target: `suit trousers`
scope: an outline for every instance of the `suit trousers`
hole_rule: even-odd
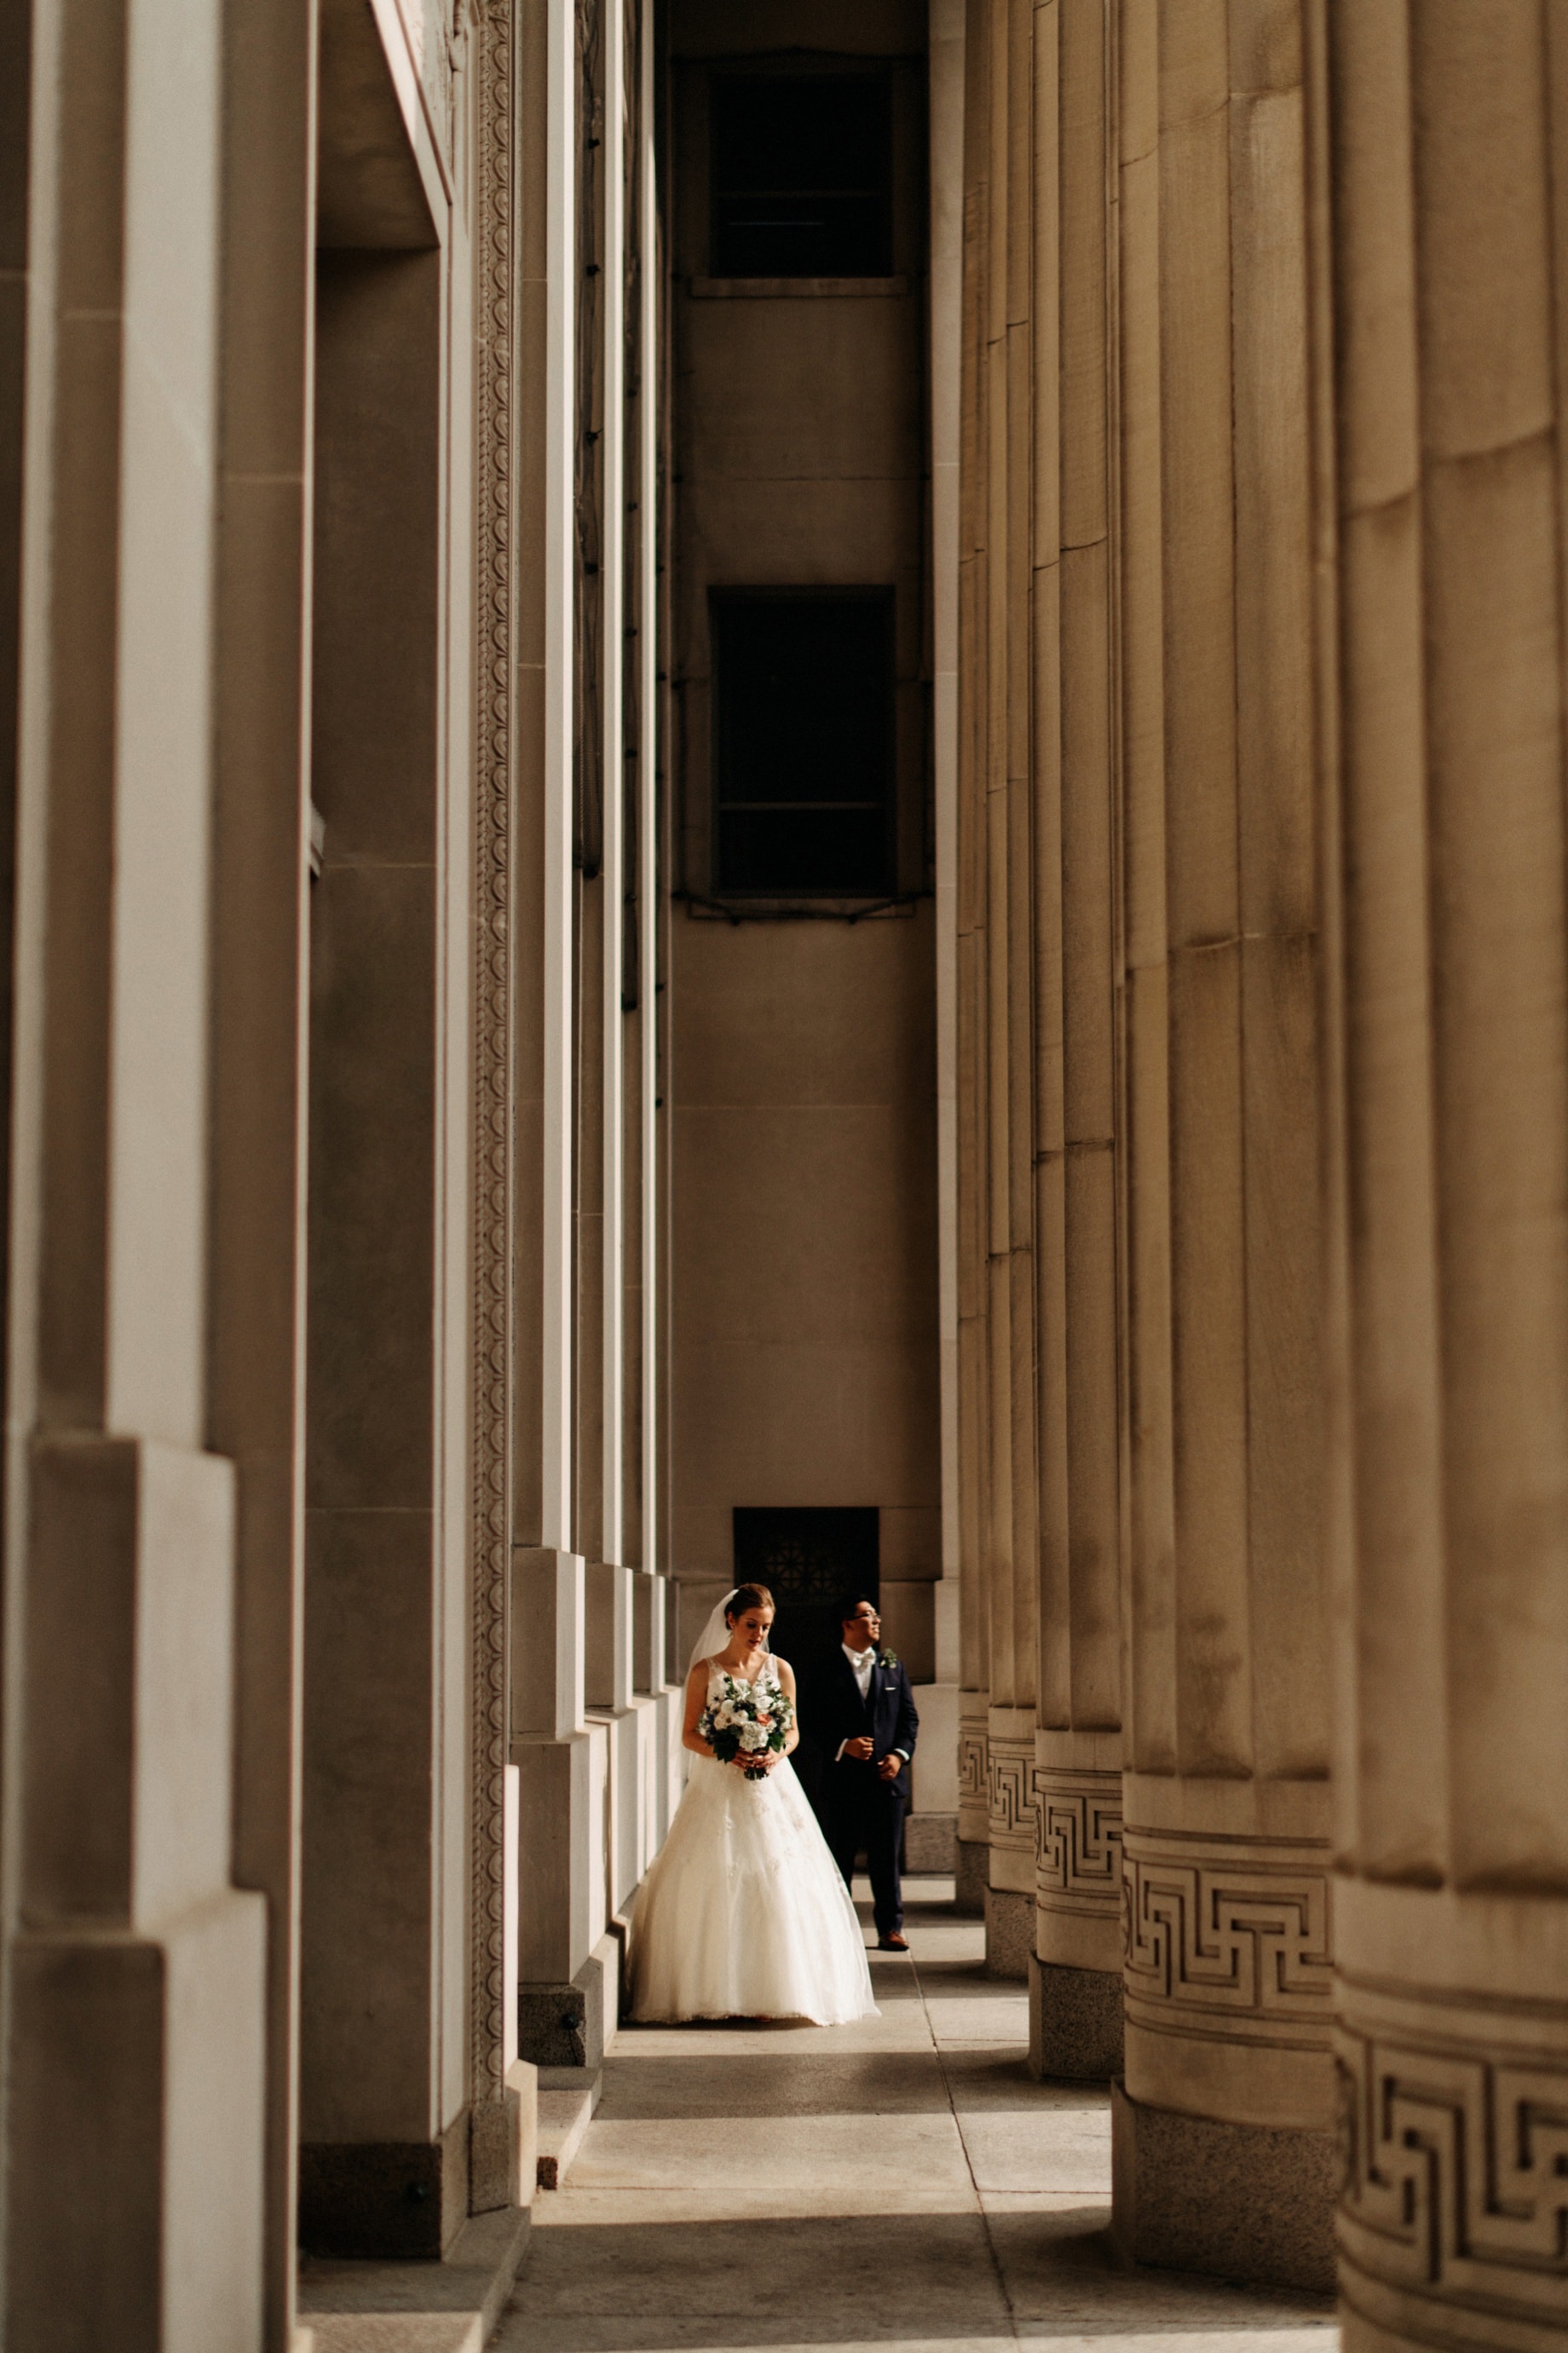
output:
[[[843,1760],[826,1767],[828,1843],[847,1885],[850,1885],[857,1852],[865,1851],[873,1895],[875,1923],[879,1938],[901,1930],[903,1918],[900,1863],[906,1797],[895,1785],[879,1780],[873,1764]]]

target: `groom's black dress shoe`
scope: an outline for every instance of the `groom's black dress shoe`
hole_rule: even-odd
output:
[[[896,1932],[889,1936],[879,1937],[878,1941],[878,1949],[902,1952],[906,1952],[910,1949],[906,1940],[902,1935]]]

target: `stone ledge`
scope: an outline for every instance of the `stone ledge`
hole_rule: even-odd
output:
[[[602,2072],[563,2067],[541,2069],[539,2079],[537,2187],[545,2190],[559,2190],[578,2151],[602,2093]]]
[[[299,2299],[302,2326],[296,2335],[320,2353],[481,2353],[500,2320],[527,2246],[531,2217],[528,2209],[514,2208],[469,2219],[440,2263],[303,2259],[300,2264]]]

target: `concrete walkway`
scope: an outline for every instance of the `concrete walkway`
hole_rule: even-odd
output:
[[[912,1883],[911,1958],[871,1956],[880,2017],[851,2030],[784,2026],[622,2031],[606,2063],[603,2101],[563,2190],[536,2199],[531,2250],[495,2345],[506,2353],[711,2353],[743,2348],[963,2353],[1037,2340],[1106,2353],[1333,2353],[1338,2339],[1329,2307],[1311,2299],[1112,2267],[1100,2239],[1110,2206],[1109,2103],[1100,2088],[1032,2083],[1026,2071],[1026,2005],[1022,1989],[984,1978],[980,1924],[955,1920],[939,1899],[952,1883]]]

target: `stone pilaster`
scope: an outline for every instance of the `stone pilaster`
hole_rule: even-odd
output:
[[[1115,2112],[1116,2236],[1132,2259],[1315,2285],[1330,2277],[1331,2105],[1326,1620],[1321,1565],[1310,449],[1305,403],[1281,392],[1307,382],[1302,62],[1296,11],[1206,0],[1159,11],[1133,2],[1120,25],[1122,689],[1124,783],[1129,1456],[1125,2080]]]
[[[1339,2224],[1346,2345],[1357,2353],[1415,2346],[1548,2348],[1568,2325],[1563,2150],[1568,2121],[1568,1029],[1564,910],[1563,462],[1564,47],[1556,16],[1534,5],[1383,12],[1334,2],[1325,10],[1336,307],[1342,772],[1328,810],[1336,928],[1331,1105],[1344,1144],[1332,1196],[1337,1299],[1331,1462],[1341,1637],[1339,2030],[1347,2164]]]
[[[1,2332],[8,2344],[259,2348],[285,2328],[291,2068],[286,2019],[292,1905],[298,1524],[289,1451],[298,1404],[298,1057],[302,828],[299,746],[301,385],[289,371],[305,332],[310,46],[304,24],[197,11],[176,30],[154,12],[72,5],[15,16],[1,206],[12,280],[4,347],[10,451],[0,519],[9,644],[0,688],[10,741],[0,786],[15,861],[4,881],[7,1240],[0,1953],[6,2024]],[[244,426],[236,416],[231,304],[261,281],[269,301],[247,323],[284,349],[252,361]],[[236,833],[251,822],[250,937],[237,944],[212,921],[232,906]],[[246,35],[255,36],[256,118],[237,132],[225,90]],[[259,123],[278,169],[236,199],[228,184]],[[247,1052],[251,1101],[211,1082],[215,1048]],[[241,1323],[215,1347],[209,1317],[221,1301]],[[225,231],[254,238],[241,269]]]

